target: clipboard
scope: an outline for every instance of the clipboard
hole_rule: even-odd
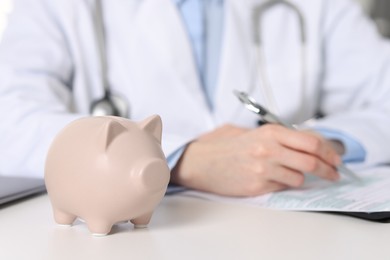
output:
[[[325,213],[329,213],[339,215],[344,215],[361,219],[375,222],[384,223],[390,223],[390,211],[378,212],[340,212],[328,211]]]

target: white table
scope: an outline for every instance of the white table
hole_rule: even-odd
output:
[[[390,259],[390,224],[375,223],[349,217],[320,213],[290,212],[267,210],[249,206],[218,203],[177,195],[164,198],[154,215],[148,229],[136,230],[129,224],[122,224],[114,228],[109,236],[101,238],[91,236],[85,225],[79,222],[69,228],[57,226],[53,221],[50,202],[47,195],[42,195],[0,209],[0,260],[25,259],[31,260],[38,259],[87,259],[170,259],[267,259],[300,259],[324,259],[329,260],[338,259],[349,260],[368,259],[373,260]]]

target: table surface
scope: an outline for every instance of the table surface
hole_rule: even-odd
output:
[[[62,227],[55,224],[52,215],[50,202],[47,195],[41,195],[0,208],[0,259],[27,259],[31,260],[38,259],[149,259],[298,259],[344,259],[390,259],[390,224],[377,223],[346,216],[321,213],[276,211],[249,206],[214,202],[178,195],[165,197],[156,210],[148,229],[134,229],[131,224],[126,223],[115,226],[111,234],[105,237],[92,237],[84,223],[77,222],[71,227]]]

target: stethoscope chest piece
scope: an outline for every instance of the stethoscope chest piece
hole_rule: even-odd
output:
[[[109,94],[110,93],[105,93],[104,97],[95,101],[91,103],[90,110],[90,114],[93,116],[117,116],[121,117],[128,118],[129,114],[129,109],[127,103],[123,98]]]
[[[96,0],[96,34],[99,52],[101,66],[101,70],[97,73],[100,73],[103,84],[104,96],[101,98],[94,101],[90,104],[90,114],[93,116],[117,116],[127,118],[129,117],[129,106],[125,98],[117,96],[112,94],[110,86],[108,79],[108,69],[106,48],[105,39],[105,33],[102,0]]]

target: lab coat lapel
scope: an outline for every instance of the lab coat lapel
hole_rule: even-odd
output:
[[[187,36],[185,28],[178,11],[172,0],[145,0],[142,4],[138,13],[137,22],[138,28],[142,33],[143,37],[147,37],[150,44],[150,50],[159,54],[154,58],[161,64],[170,71],[172,77],[177,78],[177,88],[186,88],[185,91],[178,89],[179,93],[186,93],[191,105],[197,106],[197,110],[204,110],[207,114],[208,106],[202,88],[192,51],[191,45]]]

